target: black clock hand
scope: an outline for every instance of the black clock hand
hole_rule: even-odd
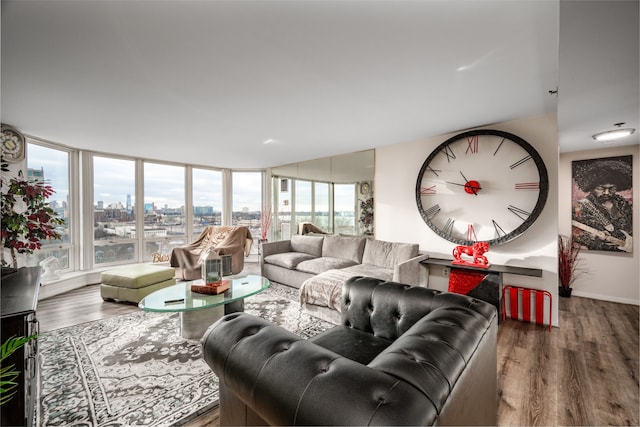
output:
[[[445,183],[453,185],[456,185],[470,188],[478,190],[482,189],[482,187],[478,186],[474,186],[467,183],[467,184],[456,183],[456,182],[445,181]]]
[[[464,175],[460,170],[461,177],[462,176],[466,183],[465,186],[466,187],[470,188],[474,195],[478,196],[475,186],[469,184],[470,182]],[[478,188],[479,190],[479,187]]]

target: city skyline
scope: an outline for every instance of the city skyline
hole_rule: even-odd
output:
[[[119,203],[126,207],[128,198],[131,206],[135,206],[135,160],[115,158],[96,155],[94,159],[94,176],[100,177],[93,182],[93,207],[100,202],[105,206]],[[185,167],[144,161],[144,204],[153,203],[156,207],[174,209],[185,209]],[[68,156],[66,152],[34,144],[29,144],[28,168],[42,172],[47,183],[56,191],[50,199],[50,203],[69,204]],[[262,173],[258,171],[232,171],[233,183],[232,212],[247,210],[254,213],[262,210]],[[222,210],[222,171],[213,169],[193,168],[192,181],[194,207],[205,207],[210,206],[215,210]],[[311,186],[297,186],[296,212],[311,212]],[[354,210],[354,193],[348,191],[346,195],[336,190],[334,206],[335,211],[349,212]],[[279,211],[286,211],[292,206],[291,193],[285,195],[287,203],[280,202]]]

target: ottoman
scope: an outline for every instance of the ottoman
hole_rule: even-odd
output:
[[[137,303],[149,294],[155,291],[175,284],[175,270],[171,267],[143,264],[137,264],[128,266],[102,272],[101,277],[101,296],[105,301],[110,300],[119,300]]]

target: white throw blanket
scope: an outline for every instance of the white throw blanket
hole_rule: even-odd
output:
[[[334,269],[326,271],[303,282],[300,288],[300,301],[301,305],[308,304],[331,308],[341,313],[341,304],[342,286],[345,281],[354,275],[352,272],[347,272],[337,269]]]

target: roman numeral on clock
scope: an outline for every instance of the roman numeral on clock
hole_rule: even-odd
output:
[[[469,152],[473,153],[477,153],[478,151],[478,140],[479,136],[475,134],[475,136],[468,137],[467,140],[468,145],[465,154],[469,153]]]
[[[515,183],[515,189],[518,190],[538,190],[539,188],[539,182],[525,182],[523,183]]]
[[[516,162],[511,165],[510,166],[511,169],[514,169],[519,166],[532,159],[533,158],[529,155],[525,157]]]
[[[509,205],[508,210],[510,211],[520,218],[524,220],[525,220],[529,217],[531,213],[519,208],[512,205]]]
[[[502,139],[498,146],[494,152],[493,155],[495,156],[499,150],[502,146],[506,138],[502,138]]]
[[[436,193],[436,185],[432,185],[434,186],[426,187],[421,187],[420,192],[421,195],[435,195]]]
[[[446,155],[448,163],[449,162],[453,159],[457,159],[456,158],[455,154],[449,145],[446,145],[442,151],[442,153]]]
[[[506,233],[499,225],[496,221],[492,219],[492,222],[495,230],[495,234],[496,238],[506,235]]]
[[[441,170],[437,170],[430,167],[432,166],[428,166],[426,170],[427,170],[431,172],[436,176],[439,176],[438,172],[441,172]]]
[[[429,219],[430,219],[442,210],[438,204],[436,204],[427,209],[425,213]]]
[[[451,219],[453,218],[448,218],[443,228],[443,232],[449,236],[451,236],[451,232],[452,233],[455,220]]]

